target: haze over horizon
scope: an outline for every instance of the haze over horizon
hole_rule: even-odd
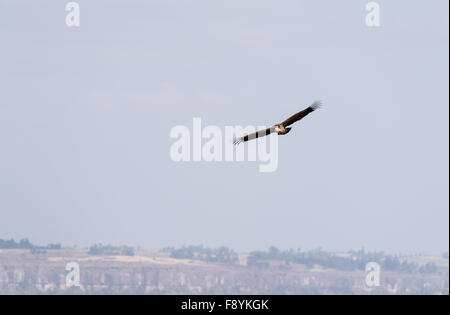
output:
[[[36,244],[60,243],[64,246],[86,247],[95,243],[137,246],[151,250],[184,245],[226,246],[240,252],[276,247],[311,249],[319,247],[329,251],[370,250],[409,254],[422,253],[439,255],[449,251],[449,82],[448,1],[381,2],[381,28],[368,28],[365,24],[365,1],[280,1],[275,8],[272,1],[228,1],[220,3],[203,0],[184,2],[154,0],[146,2],[94,1],[79,0],[82,26],[70,29],[65,23],[65,1],[2,1],[0,5],[0,235],[0,239],[27,239]],[[169,156],[171,128],[179,124],[192,128],[192,118],[201,116],[203,125],[272,125],[320,99],[324,106],[297,124],[289,134],[279,138],[279,168],[273,173],[258,173],[259,162],[173,162]]]

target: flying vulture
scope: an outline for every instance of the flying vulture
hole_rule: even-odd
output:
[[[291,128],[292,127],[288,127],[303,118],[310,113],[314,111],[321,106],[321,101],[316,101],[307,108],[291,116],[281,123],[273,126],[269,128],[257,131],[239,138],[234,139],[234,144],[237,145],[242,142],[244,142],[261,137],[263,137],[275,132],[279,135],[284,135],[290,132]]]

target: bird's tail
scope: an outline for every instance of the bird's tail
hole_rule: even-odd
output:
[[[314,102],[308,107],[311,108],[313,111],[321,107],[322,106],[322,102],[319,100]]]

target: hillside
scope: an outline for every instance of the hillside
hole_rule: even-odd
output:
[[[348,271],[332,269],[317,265],[309,266],[293,263],[288,264],[270,260],[265,266],[249,266],[247,262],[248,254],[240,254],[237,261],[232,264],[205,261],[200,259],[190,259],[174,258],[167,252],[150,253],[146,252],[136,252],[133,256],[119,255],[91,255],[87,250],[55,249],[36,251],[21,249],[1,249],[0,254],[0,294],[168,294],[322,294],[448,294],[449,288],[448,259],[436,256],[425,256],[403,257],[405,261],[414,260],[421,264],[433,262],[440,268],[437,272],[432,273],[380,271],[380,287],[368,287],[365,282],[366,272],[362,270],[354,270]],[[68,288],[66,284],[66,265],[71,262],[76,262],[80,269],[80,286]]]

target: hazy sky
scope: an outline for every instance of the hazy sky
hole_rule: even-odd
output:
[[[448,1],[380,1],[381,28],[370,28],[365,25],[365,1],[180,1],[80,1],[81,27],[72,29],[65,25],[65,1],[0,0],[0,238],[29,238],[33,243],[87,246],[97,242],[141,246],[149,249],[194,244],[231,247],[240,251],[264,249],[272,245],[282,248],[323,248],[327,250],[371,249],[399,253],[441,253],[449,249],[449,66]],[[325,106],[295,126],[288,136],[279,137],[279,168],[273,173],[259,173],[256,162],[172,162],[169,155],[171,127],[192,124],[192,117],[201,117],[204,125],[269,125],[280,121],[319,98]]]

